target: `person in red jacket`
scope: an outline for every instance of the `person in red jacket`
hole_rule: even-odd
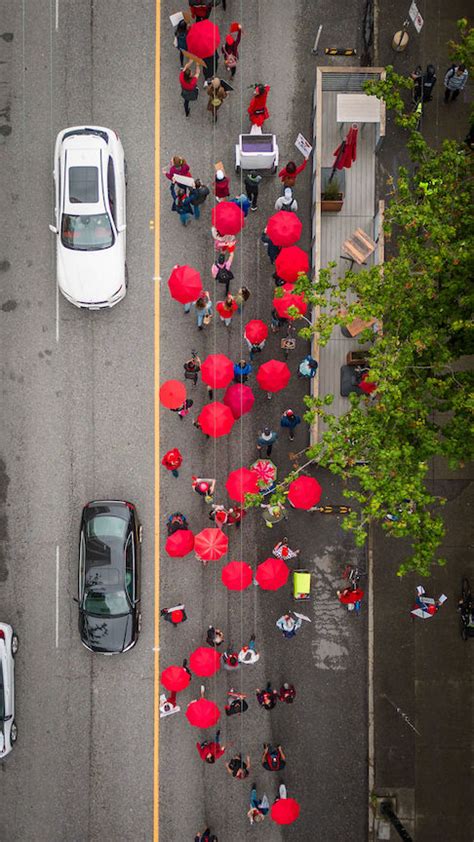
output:
[[[220,730],[217,730],[215,737],[215,741],[205,741],[196,743],[196,747],[201,758],[205,763],[214,764],[216,760],[223,756],[226,750],[226,746],[220,744]]]
[[[221,169],[217,169],[215,176],[214,191],[217,202],[224,198],[227,198],[230,194],[230,180]]]
[[[247,110],[252,124],[257,126],[262,127],[264,123],[270,116],[266,103],[269,91],[271,86],[260,83],[255,88],[254,95]]]
[[[238,28],[236,32],[236,36],[234,40],[232,29],[226,37],[224,45],[222,47],[222,53],[224,57],[224,63],[232,78],[235,76],[237,65],[239,58],[238,48],[241,38],[242,32],[240,24],[237,24]]]
[[[288,162],[286,166],[278,173],[279,177],[284,187],[287,188],[287,187],[292,188],[295,184],[298,174],[302,172],[305,168],[307,164],[307,159],[305,158],[302,164],[298,168],[293,161]]]
[[[178,448],[173,448],[167,452],[164,456],[162,460],[162,465],[174,475],[172,476],[178,477],[179,475],[178,470],[182,464],[183,458]]]

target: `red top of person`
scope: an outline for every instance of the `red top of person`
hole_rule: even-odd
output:
[[[196,87],[198,80],[196,76],[194,76],[187,82],[184,76],[184,71],[180,71],[179,80],[182,88],[185,90],[192,90]]]
[[[225,748],[224,748],[217,743],[213,742],[208,743],[205,747],[202,747],[200,743],[196,742],[196,747],[200,756],[203,761],[205,761],[208,754],[210,753],[214,756],[216,760],[220,758],[225,752]]]
[[[278,177],[282,180],[289,177],[294,178],[305,169],[306,166],[309,159],[305,159],[301,165],[297,167],[294,172],[289,172],[286,166],[279,172]]]
[[[216,180],[214,187],[215,196],[218,198],[226,198],[229,194],[229,189],[230,183],[229,178],[230,177],[226,176],[222,179]]]
[[[228,304],[226,301],[219,301],[216,306],[216,308],[220,316],[225,319],[232,317],[238,308],[237,304],[234,300]]]

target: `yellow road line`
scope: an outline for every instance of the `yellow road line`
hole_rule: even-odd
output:
[[[160,368],[160,283],[158,279],[160,274],[160,24],[161,0],[156,0],[155,25],[155,69],[154,73],[155,93],[154,146],[154,717],[153,772],[153,842],[158,842],[159,836],[159,725],[160,721],[159,708],[159,679],[160,603],[159,599],[160,581],[160,448],[160,419],[159,390]]]

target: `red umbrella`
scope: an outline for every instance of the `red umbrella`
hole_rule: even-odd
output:
[[[194,536],[191,530],[178,530],[168,537],[165,544],[165,550],[171,557],[182,558],[193,550],[194,546]]]
[[[220,653],[210,647],[201,646],[192,652],[189,659],[189,666],[193,673],[200,676],[206,677],[214,675],[220,668]]]
[[[220,437],[229,433],[233,426],[235,419],[229,407],[220,402],[212,402],[204,406],[198,418],[198,422],[201,428],[204,433],[213,437]]]
[[[291,824],[298,818],[300,811],[300,807],[297,801],[292,798],[280,798],[272,805],[271,812],[271,817],[277,824]]]
[[[275,264],[276,272],[278,276],[285,281],[292,283],[296,281],[299,273],[303,273],[307,274],[309,270],[309,259],[307,253],[297,246],[291,246],[282,249],[276,259]]]
[[[170,409],[179,409],[186,399],[186,390],[184,384],[176,380],[167,380],[160,386],[159,394],[160,402],[166,407]]]
[[[253,573],[250,565],[242,561],[232,561],[223,567],[221,574],[221,578],[224,585],[230,590],[240,591],[246,589],[251,583],[253,579]]]
[[[277,246],[292,246],[300,239],[302,231],[302,223],[295,213],[281,210],[271,216],[268,221],[266,229],[267,237]]]
[[[223,201],[212,209],[212,223],[221,235],[236,235],[241,231],[245,223],[245,217],[241,208],[235,202]]]
[[[308,510],[317,504],[321,500],[322,488],[316,479],[306,476],[301,476],[290,483],[289,487],[288,498],[292,505],[296,508]]]
[[[262,321],[257,319],[249,321],[246,326],[244,332],[244,336],[253,344],[257,345],[259,344],[268,337],[268,326]]]
[[[259,385],[264,391],[271,392],[277,392],[283,389],[287,386],[291,376],[291,372],[286,363],[272,359],[260,366],[256,378]]]
[[[226,483],[226,489],[231,499],[241,502],[245,502],[245,496],[248,492],[254,494],[259,492],[257,473],[247,468],[243,467],[229,473]]]
[[[234,419],[237,419],[251,410],[255,402],[255,398],[251,388],[249,386],[242,384],[232,384],[227,389],[224,395],[223,401],[226,406],[230,408]]]
[[[182,667],[173,665],[162,671],[160,680],[164,687],[170,691],[179,692],[185,689],[189,684],[191,680],[191,677],[187,671]]]
[[[202,59],[212,56],[218,50],[221,38],[219,30],[217,26],[209,20],[194,23],[188,31],[186,39],[186,51]]]
[[[221,558],[227,552],[228,546],[228,538],[220,528],[209,527],[204,529],[195,536],[194,547],[197,556],[204,561],[215,561]]]
[[[356,161],[357,151],[358,125],[353,123],[346,137],[333,153],[335,160],[333,168],[333,174],[336,169],[341,170],[344,168],[350,168],[352,163]]]
[[[217,705],[213,702],[204,698],[190,702],[186,711],[186,716],[190,724],[195,727],[204,728],[208,728],[214,726],[220,718],[220,711]]]
[[[213,389],[226,387],[234,377],[234,366],[231,360],[226,356],[222,354],[212,354],[207,356],[202,365],[201,374],[204,383]]]
[[[307,305],[304,295],[295,293],[293,291],[293,284],[283,284],[284,295],[280,297],[274,297],[273,302],[273,306],[276,310],[279,316],[283,318],[289,318],[291,321],[299,317],[292,316],[289,312],[289,307],[294,307],[297,309],[300,316],[306,315]]]
[[[283,560],[279,558],[270,557],[257,566],[256,579],[261,588],[267,590],[276,590],[286,584],[290,570]]]
[[[199,297],[203,290],[200,272],[195,269],[187,265],[183,265],[174,267],[169,278],[168,283],[169,288],[172,298],[183,304],[194,302]]]
[[[365,372],[362,377],[358,385],[359,389],[366,394],[370,395],[374,391],[377,389],[377,384],[368,380],[368,374],[369,373]]]

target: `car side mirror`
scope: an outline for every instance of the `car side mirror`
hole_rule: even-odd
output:
[[[118,232],[121,233],[125,231],[127,226],[125,224],[117,227]]]
[[[54,225],[50,224],[49,226],[49,230],[53,233],[57,235],[59,233],[57,228]]]

